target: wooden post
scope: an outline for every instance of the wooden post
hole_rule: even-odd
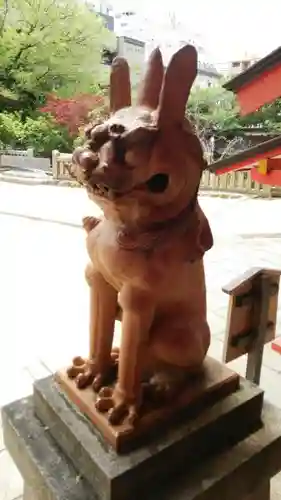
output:
[[[204,171],[204,179],[203,183],[204,188],[209,189],[210,187],[210,175],[211,175],[209,171]]]
[[[216,174],[213,174],[213,172],[210,176],[210,186],[212,190],[216,190],[217,184],[217,179]]]
[[[27,156],[30,157],[34,157],[34,152],[33,148],[28,148],[27,151]]]
[[[38,500],[38,496],[37,496],[36,492],[33,487],[29,486],[25,481],[24,486],[23,500]]]
[[[227,174],[222,174],[221,177],[221,187],[223,191],[226,191],[227,189]]]
[[[229,175],[229,189],[230,191],[234,191],[235,189],[235,172],[230,172]]]
[[[59,151],[57,150],[53,150],[52,153],[52,169],[53,177],[54,179],[58,179],[59,175],[58,168],[58,162],[57,160],[59,155]]]
[[[246,187],[246,193],[251,194],[252,188],[252,180],[250,172],[247,172]]]
[[[267,184],[263,184],[262,187],[262,196],[265,198],[269,198],[269,200],[272,196],[271,197],[271,192],[272,188],[271,185]]]

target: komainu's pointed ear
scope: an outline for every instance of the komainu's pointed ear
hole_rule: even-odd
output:
[[[166,71],[160,96],[159,114],[158,123],[159,127],[164,127],[178,123],[182,123],[185,115],[185,109],[192,85],[197,75],[197,53],[196,48],[190,45],[186,45],[176,53],[173,56],[168,66]]]
[[[139,105],[146,106],[152,109],[156,109],[158,107],[160,91],[162,86],[164,71],[162,57],[160,50],[157,47],[151,54],[148,62],[146,71],[138,93],[137,104]]]
[[[128,64],[125,59],[120,57],[116,57],[112,62],[110,79],[110,112],[114,113],[120,109],[131,106],[131,95],[130,76],[130,72]]]

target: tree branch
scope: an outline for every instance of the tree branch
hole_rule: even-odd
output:
[[[4,4],[3,15],[2,22],[0,28],[0,36],[3,37],[4,29],[6,20],[8,13],[9,6],[8,4],[8,0],[4,0]]]
[[[5,73],[7,76],[8,79],[10,75],[11,71],[19,68],[19,61],[23,53],[27,50],[31,48],[36,47],[37,43],[36,42],[34,43],[30,43],[26,45],[21,47],[18,52],[14,58],[10,63],[5,69]]]
[[[15,111],[20,110],[22,106],[22,103],[18,100],[9,98],[4,96],[0,94],[0,109],[6,110],[10,110]]]

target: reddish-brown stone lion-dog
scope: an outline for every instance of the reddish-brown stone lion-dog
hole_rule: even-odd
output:
[[[110,118],[102,124],[88,127],[85,146],[74,151],[72,174],[86,186],[89,196],[103,211],[103,218],[86,217],[83,224],[87,234],[87,246],[90,262],[86,269],[86,278],[90,288],[90,346],[89,359],[75,358],[68,373],[81,389],[91,384],[99,396],[95,406],[101,411],[108,412],[109,423],[119,425],[125,417],[133,424],[137,419],[148,385],[158,394],[172,395],[184,382],[190,373],[200,370],[210,344],[210,332],[206,317],[206,293],[203,260],[204,252],[212,247],[213,241],[208,222],[198,204],[197,195],[202,171],[205,163],[200,143],[185,115],[186,103],[197,72],[197,54],[195,48],[188,45],[174,54],[165,72],[160,51],[156,49],[152,54],[138,94],[136,105],[132,106],[128,63],[123,58],[116,58],[112,65],[110,88]],[[122,330],[120,347],[118,353],[112,347],[117,311],[121,312]],[[106,386],[114,365],[118,368],[115,389]]]

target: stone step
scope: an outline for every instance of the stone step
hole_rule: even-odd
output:
[[[25,493],[25,500],[31,500],[31,498],[38,500],[96,500],[93,491],[87,481],[80,478],[79,474],[71,463],[64,458],[49,432],[34,415],[33,399],[30,395],[29,397],[10,404],[3,408],[2,412],[3,418],[3,427],[5,444],[15,463],[21,474],[26,482]]]

